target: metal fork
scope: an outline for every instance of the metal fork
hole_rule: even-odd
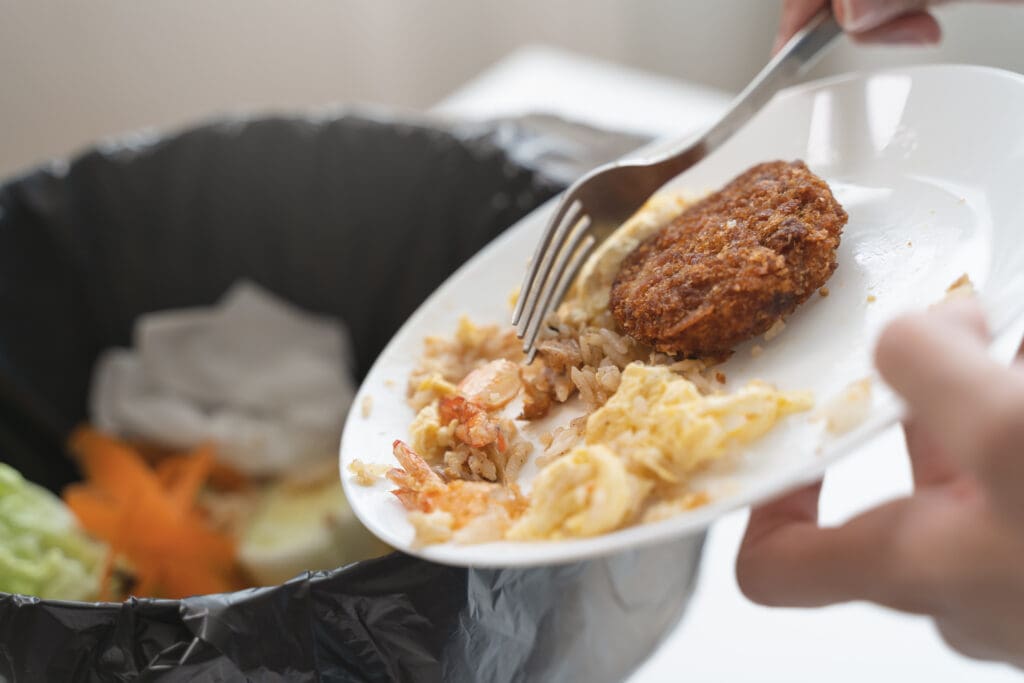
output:
[[[818,13],[780,51],[735,99],[726,114],[694,141],[655,158],[617,161],[597,168],[582,177],[564,192],[539,243],[525,275],[512,321],[530,361],[536,353],[535,343],[545,318],[561,301],[588,254],[648,200],[660,187],[704,158],[728,139],[782,88],[792,84],[807,71],[842,31],[827,7]]]

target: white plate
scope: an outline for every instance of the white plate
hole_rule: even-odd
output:
[[[800,158],[827,180],[849,214],[828,298],[814,296],[791,317],[778,339],[745,343],[722,368],[732,389],[753,378],[766,379],[785,389],[812,389],[819,406],[854,380],[870,375],[873,343],[883,324],[899,312],[921,308],[941,298],[948,284],[966,272],[981,291],[995,329],[1004,332],[1024,302],[1024,106],[1024,78],[1007,72],[966,66],[930,66],[840,77],[798,87],[781,94],[719,151],[669,185],[689,189],[714,189],[751,165],[766,160]],[[420,354],[426,334],[451,334],[462,314],[479,323],[509,322],[508,295],[520,282],[527,261],[554,205],[548,202],[491,243],[436,291],[390,342],[364,381],[354,405],[360,406],[364,396],[373,397],[370,417],[351,411],[341,440],[341,474],[348,499],[362,523],[389,545],[436,562],[469,566],[524,566],[577,560],[700,531],[725,512],[769,498],[821,475],[827,465],[899,418],[900,410],[892,395],[876,380],[869,419],[840,439],[830,439],[806,414],[790,417],[729,467],[713,469],[697,483],[712,494],[711,504],[657,523],[632,527],[594,538],[555,542],[412,546],[413,530],[386,479],[369,488],[354,483],[346,467],[353,459],[393,465],[392,440],[406,438],[414,413],[405,402],[406,380]],[[535,469],[527,468],[520,481],[527,490]],[[765,347],[757,359],[749,351],[754,342]]]

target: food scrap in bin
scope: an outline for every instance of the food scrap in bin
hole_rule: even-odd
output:
[[[10,466],[0,462],[0,591],[63,600],[94,600],[99,593],[107,550],[103,544],[89,537],[80,528],[75,518],[58,497],[46,489],[26,480]]]
[[[206,484],[214,465],[212,450],[207,448],[163,458],[153,466],[145,462],[137,450],[111,437],[85,428],[75,431],[70,440],[70,447],[85,475],[84,483],[70,485],[63,493],[65,501],[85,530],[108,545],[108,556],[98,599],[107,600],[133,595],[178,598],[192,595],[225,592],[245,587],[247,583],[237,562],[237,545],[233,536],[217,529],[208,512],[197,505],[198,492]]]
[[[96,366],[90,405],[95,427],[81,427],[71,435],[68,446],[85,478],[63,491],[66,507],[23,484],[20,496],[5,496],[0,509],[0,525],[20,533],[19,556],[32,563],[66,553],[66,580],[42,575],[30,580],[24,573],[0,571],[0,590],[50,597],[110,600],[129,596],[177,598],[280,583],[306,570],[330,569],[385,553],[388,549],[360,525],[346,502],[335,462],[339,432],[353,393],[346,366],[347,341],[338,323],[300,311],[249,282],[234,286],[216,308],[150,313],[136,321],[135,348],[108,350]],[[61,533],[29,523],[32,513],[44,505],[60,511]],[[8,487],[17,484],[17,473],[4,473]]]

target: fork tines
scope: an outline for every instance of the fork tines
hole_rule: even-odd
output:
[[[566,196],[560,202],[545,231],[527,270],[513,316],[512,322],[516,325],[517,336],[524,341],[523,350],[531,362],[535,354],[535,342],[548,315],[561,301],[586,257],[597,241],[589,231],[591,220],[580,201]]]

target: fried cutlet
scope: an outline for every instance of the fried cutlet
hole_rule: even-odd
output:
[[[609,308],[624,332],[662,351],[684,356],[721,357],[728,355],[736,344],[766,331],[825,284],[837,266],[836,251],[847,216],[824,181],[812,173],[802,161],[775,161],[756,165],[696,204],[638,246],[624,261],[612,286]]]

